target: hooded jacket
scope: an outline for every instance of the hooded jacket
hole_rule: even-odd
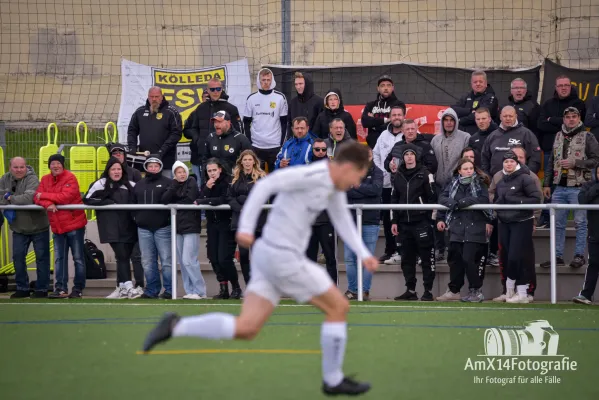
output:
[[[577,89],[573,85],[570,95],[561,100],[555,90],[553,97],[547,100],[542,104],[537,126],[540,145],[543,152],[551,152],[556,134],[561,130],[563,122],[563,113],[566,108],[571,107],[577,108],[580,112],[581,118],[584,122],[586,114],[586,104],[579,98]]]
[[[421,134],[417,134],[416,138],[410,143],[418,148],[419,153],[419,157],[423,166],[427,168],[430,173],[435,174],[438,168],[438,163],[434,151],[429,143]],[[391,172],[390,165],[391,160],[395,157],[401,159],[403,156],[401,150],[406,143],[405,136],[402,140],[395,144],[391,151],[384,162],[384,167],[389,173]]]
[[[475,122],[475,113],[472,112],[481,107],[488,108],[491,114],[491,118],[496,122],[499,121],[498,116],[499,112],[498,107],[498,100],[491,85],[488,84],[484,92],[480,93],[476,93],[472,90],[464,96],[452,107],[457,114],[462,130],[471,134],[477,132],[478,128]]]
[[[578,196],[578,200],[579,204],[590,204],[595,205],[599,204],[599,183],[595,177],[592,182],[588,182],[581,187]],[[599,243],[599,210],[587,210],[588,226],[588,239],[589,243]]]
[[[34,204],[34,195],[39,185],[38,179],[33,169],[28,166],[26,174],[21,180],[16,180],[10,172],[0,177],[0,205],[30,205]],[[49,230],[49,222],[45,211],[16,210],[15,214],[15,218],[10,225],[10,229],[14,232],[26,235],[32,235]],[[4,199],[5,194],[11,192],[10,200]]]
[[[290,159],[288,166],[301,165],[309,164],[312,160],[312,146],[314,137],[308,132],[304,137],[298,138],[294,136],[286,141],[277,156],[275,163],[275,169],[279,169],[281,160],[284,159]]]
[[[537,133],[537,126],[540,110],[540,106],[534,98],[532,92],[527,91],[522,101],[516,102],[511,94],[508,98],[509,101],[507,105],[513,106],[516,109],[518,121],[522,123],[526,127],[536,135]]]
[[[127,165],[126,159],[127,155],[127,152],[125,151],[125,161],[122,165],[123,168],[125,168],[129,180],[136,183],[140,181],[142,178],[140,171]],[[116,147],[117,147],[124,150],[124,146],[117,143],[112,143],[107,146],[107,147],[109,154],[112,154],[112,150]]]
[[[147,172],[145,177],[134,186],[134,198],[136,204],[163,204],[162,198],[164,194],[169,188],[172,180],[162,175],[161,171],[155,174]],[[135,220],[139,228],[154,232],[170,225],[170,212],[158,210],[141,210],[134,213]]]
[[[532,177],[529,174],[528,168],[520,167],[520,169],[508,175],[505,175],[497,184],[494,199],[494,204],[539,204],[543,196]],[[497,216],[500,222],[505,223],[521,222],[529,219],[534,218],[534,210],[523,210],[513,209],[511,210],[497,210]]]
[[[373,149],[373,160],[375,164],[383,173],[383,188],[391,188],[391,178],[390,173],[386,165],[386,160],[395,144],[403,140],[403,133],[392,134],[392,128],[391,124],[388,124],[386,129],[381,133],[377,140],[376,144]]]
[[[252,147],[248,139],[241,133],[234,130],[232,125],[228,132],[225,132],[219,135],[215,132],[210,133],[208,137],[204,142],[205,149],[202,153],[201,166],[204,171],[209,158],[218,158],[229,175],[230,174],[241,152]]]
[[[357,139],[357,128],[352,116],[349,112],[345,111],[342,98],[341,91],[335,88],[328,92],[324,99],[324,110],[317,116],[312,132],[316,137],[327,138],[330,131],[329,125],[332,120],[339,117],[345,124],[345,128],[351,138]],[[339,107],[335,110],[329,109],[327,105],[327,98],[332,95],[337,95],[339,99]]]
[[[343,139],[339,141],[336,141],[330,133],[327,139],[325,139],[325,142],[327,146],[327,157],[329,157],[329,159],[334,159],[338,152],[338,148],[340,144],[345,142],[355,140],[351,138],[349,134],[346,129]]]
[[[243,207],[249,195],[255,184],[252,180],[251,174],[245,174],[240,171],[239,179],[230,185],[228,195],[228,203],[232,209],[231,230],[237,230],[240,215]],[[265,224],[269,210],[263,209],[259,217],[256,227],[256,232],[260,232]]]
[[[483,147],[486,140],[487,140],[491,133],[498,129],[499,126],[492,120],[491,123],[487,130],[483,131],[479,129],[475,134],[470,137],[469,141],[468,146],[474,149],[475,157],[475,164],[480,167],[482,164],[481,156]]]
[[[119,161],[112,157],[107,164],[101,178],[95,182],[91,184],[83,200],[86,205],[99,206],[119,204],[131,204],[134,199],[133,187],[136,185],[133,181],[126,181],[122,178],[120,182],[115,182],[109,179],[108,172],[113,165]],[[97,209],[96,212],[99,237],[101,243],[135,243],[138,241],[137,232],[137,226],[131,211],[127,210],[105,210]],[[128,179],[127,174],[123,177]]]
[[[197,182],[193,176],[190,176],[188,167],[180,161],[176,161],[172,168],[172,173],[175,177],[175,171],[179,168],[183,168],[187,179],[183,182],[179,182],[173,178],[167,190],[162,197],[163,204],[181,204],[192,205],[197,198],[199,193]],[[177,210],[176,220],[177,222],[177,234],[183,235],[186,234],[201,234],[201,214],[199,210]]]
[[[456,113],[452,108],[448,108],[443,113],[441,117],[441,133],[435,136],[431,141],[431,146],[434,152],[438,162],[438,167],[435,179],[438,185],[443,188],[452,179],[454,171],[460,158],[461,151],[467,146],[470,138],[470,134],[459,129],[460,125]],[[454,130],[448,137],[443,125],[443,118],[450,115],[456,122]]]
[[[254,147],[262,149],[269,149],[281,147],[286,137],[288,122],[288,104],[284,94],[274,89],[276,85],[274,74],[269,68],[262,68],[258,73],[256,79],[256,84],[259,90],[248,96],[244,113],[244,132],[248,139]],[[260,72],[264,70],[270,71],[272,75],[272,81],[269,89],[265,90],[261,89],[260,80]]]
[[[305,83],[304,93],[300,94],[298,93],[289,103],[289,118],[288,116],[289,125],[287,130],[289,137],[291,134],[292,121],[297,117],[303,116],[307,118],[309,123],[310,131],[312,131],[314,125],[317,117],[324,108],[323,105],[323,98],[314,93],[314,83],[310,74],[302,73],[304,77]]]
[[[163,162],[165,168],[170,168],[176,160],[177,154],[177,145],[182,136],[182,121],[179,112],[173,107],[169,105],[169,102],[163,99],[156,114],[150,112],[150,102],[147,99],[144,106],[138,108],[134,113],[131,118],[128,129],[127,141],[129,150],[132,154],[148,151],[153,154],[157,154]]]
[[[592,132],[599,143],[599,96],[595,96],[592,100],[591,104],[591,108],[587,112],[584,121],[585,126],[589,127],[591,132]]]
[[[351,188],[347,193],[348,204],[380,204],[381,200],[383,185],[383,171],[378,168],[373,162],[370,168],[358,187]],[[380,225],[380,210],[363,210],[362,223],[364,225]],[[356,220],[356,210],[351,210],[354,220]]]
[[[239,112],[236,106],[228,102],[229,97],[223,89],[220,98],[214,102],[210,98],[206,101],[200,104],[189,116],[185,122],[185,126],[183,130],[183,136],[191,141],[190,145],[191,155],[191,163],[194,165],[201,165],[202,156],[205,150],[205,143],[210,133],[215,132],[213,121],[211,119],[214,114],[219,111],[226,111],[231,117],[232,130],[243,133],[243,125],[240,118]]]
[[[482,154],[481,167],[483,171],[492,177],[499,171],[503,169],[503,155],[513,147],[517,145],[524,147],[527,155],[527,165],[532,172],[536,173],[540,170],[541,164],[541,159],[540,148],[536,136],[527,128],[523,126],[520,121],[515,127],[506,128],[502,125],[488,137],[483,146]]]
[[[385,123],[385,119],[389,118],[392,106],[402,106],[405,111],[406,107],[405,103],[397,99],[395,92],[393,92],[386,98],[377,93],[377,99],[368,103],[367,103],[362,113],[361,120],[363,127],[368,129],[368,134],[366,140],[370,148],[374,148],[381,134],[387,127],[388,123]]]

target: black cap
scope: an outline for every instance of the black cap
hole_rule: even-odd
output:
[[[510,150],[505,153],[503,157],[503,160],[511,159],[517,162],[518,162],[518,158],[517,155]]]
[[[377,86],[381,84],[381,82],[387,81],[391,83],[391,84],[395,84],[389,75],[381,75],[383,76],[379,77],[377,84]]]
[[[231,119],[230,114],[223,110],[213,113],[212,120],[224,121],[222,120],[230,121]]]
[[[564,110],[563,115],[564,116],[569,113],[574,113],[580,116],[580,110],[575,107],[568,107]]]
[[[109,151],[111,154],[116,151],[120,151],[124,153],[126,153],[126,147],[123,145],[119,143],[111,143],[109,147]]]
[[[64,169],[65,163],[65,157],[58,153],[50,156],[48,160],[48,166],[50,169],[50,165],[53,161],[57,161],[61,163]]]

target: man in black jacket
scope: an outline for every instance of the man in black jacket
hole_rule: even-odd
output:
[[[416,268],[417,258],[420,257],[423,276],[424,292],[420,300],[425,301],[433,301],[433,296],[431,292],[435,276],[434,237],[430,210],[393,210],[392,233],[399,237],[401,258],[401,266],[404,276],[407,289],[405,293],[395,298],[395,300],[417,300],[416,285]],[[420,164],[418,156],[419,152],[418,147],[412,144],[405,144],[401,151],[402,157],[398,162],[400,165],[396,173],[392,175],[393,187],[391,199],[391,204],[435,204],[437,199],[433,175],[425,167]]]
[[[595,136],[595,137],[599,142],[599,96],[594,96],[591,103],[591,108],[587,111],[585,120],[584,121],[585,126],[591,129],[591,131]]]
[[[296,118],[302,116],[308,118],[308,126],[312,129],[315,125],[316,118],[324,108],[324,102],[323,98],[314,93],[314,83],[310,74],[299,72],[294,73],[294,83],[297,94],[298,95],[289,102],[289,110],[288,119],[289,125],[287,130],[289,138],[291,135],[288,133],[292,132],[292,121]]]
[[[394,145],[391,151],[385,160],[384,166],[387,171],[394,173],[397,169],[397,165],[391,165],[393,157],[401,158],[401,150],[405,144],[410,143],[418,147],[419,149],[419,158],[422,164],[430,173],[435,174],[438,166],[438,162],[434,152],[431,146],[424,136],[418,133],[415,121],[407,118],[403,123],[402,127],[403,131],[403,139]]]
[[[368,134],[366,140],[370,148],[374,148],[381,133],[386,129],[389,122],[391,107],[396,106],[401,106],[404,111],[404,116],[406,111],[406,106],[404,102],[398,100],[394,92],[394,83],[390,76],[384,75],[379,78],[377,83],[378,93],[377,99],[367,104],[362,113],[361,120],[363,127],[368,129]]]
[[[459,123],[460,129],[471,134],[477,133],[478,128],[475,122],[475,110],[481,107],[487,108],[491,112],[491,117],[494,121],[498,121],[498,102],[493,89],[487,82],[487,77],[485,72],[481,70],[477,70],[472,73],[471,78],[471,86],[472,90],[464,96],[452,107],[456,112],[459,118]]]
[[[517,110],[518,121],[521,123],[535,134],[537,134],[537,126],[540,110],[540,106],[536,100],[536,93],[535,95],[527,90],[527,83],[521,78],[516,78],[511,83],[509,101],[507,105],[513,106]]]
[[[470,137],[468,146],[474,150],[475,160],[475,166],[481,167],[482,163],[481,156],[483,147],[485,142],[492,132],[493,132],[499,127],[491,118],[490,111],[484,107],[480,107],[475,112],[475,120],[478,130],[475,134]]]
[[[129,151],[133,154],[139,151],[144,153],[147,158],[151,154],[155,155],[163,161],[164,168],[162,172],[165,176],[171,178],[171,168],[177,157],[177,145],[182,135],[182,121],[179,112],[165,100],[159,87],[153,86],[148,93],[148,98],[145,105],[137,109],[132,116],[129,124],[127,140]]]
[[[217,78],[212,78],[207,85],[207,92],[209,96],[208,100],[203,102],[191,113],[186,121],[183,131],[183,136],[191,141],[190,145],[192,170],[197,178],[198,187],[201,187],[202,171],[201,173],[202,158],[205,147],[205,143],[210,133],[215,132],[212,117],[217,111],[225,111],[231,116],[231,125],[235,131],[243,133],[243,126],[238,110],[236,106],[228,102],[229,97],[224,90],[222,86],[222,82]]]
[[[205,166],[207,161],[211,158],[217,158],[226,170],[228,175],[232,175],[232,170],[239,156],[243,150],[250,149],[251,146],[249,140],[241,133],[234,130],[231,124],[231,116],[225,111],[219,111],[213,115],[212,120],[216,132],[210,133],[204,145],[206,147],[202,153],[202,170]]]

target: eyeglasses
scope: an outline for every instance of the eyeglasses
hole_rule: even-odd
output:
[[[217,87],[215,88],[209,88],[209,91],[212,92],[219,92],[223,89],[221,87]]]
[[[326,152],[327,149],[325,148],[327,147],[323,148],[319,148],[315,147],[312,149],[316,152]]]

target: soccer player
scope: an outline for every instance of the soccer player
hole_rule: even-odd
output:
[[[247,199],[241,214],[237,235],[238,245],[248,248],[252,247],[252,276],[246,291],[239,317],[224,313],[211,313],[190,317],[180,317],[174,313],[167,313],[147,337],[143,347],[146,352],[158,344],[174,336],[192,336],[215,340],[232,339],[251,340],[257,335],[274,310],[282,296],[290,296],[300,303],[309,303],[320,309],[326,316],[321,331],[323,392],[328,395],[348,394],[355,395],[368,391],[371,384],[358,382],[343,375],[342,368],[347,338],[346,315],[349,309],[349,302],[337,288],[325,269],[308,259],[305,254],[314,221],[323,210],[327,211],[334,226],[344,241],[363,261],[363,266],[373,273],[378,267],[378,259],[372,256],[361,239],[347,206],[346,191],[353,187],[358,187],[370,164],[368,148],[356,142],[341,145],[334,160],[278,170],[257,182]],[[261,237],[255,241],[254,232],[263,205],[275,194],[277,195]]]

